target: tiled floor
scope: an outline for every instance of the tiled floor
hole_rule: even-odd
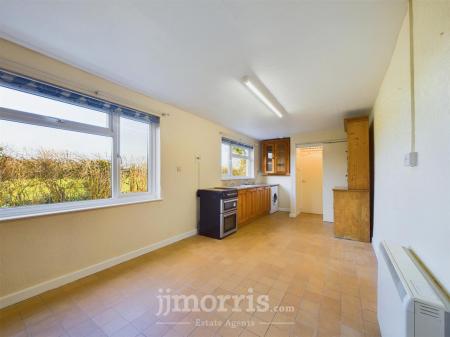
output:
[[[108,336],[120,337],[151,336],[268,336],[272,337],[295,336],[345,337],[362,336],[368,337],[379,336],[376,314],[376,261],[370,244],[335,239],[332,234],[332,225],[322,223],[320,216],[304,214],[293,220],[284,213],[279,213],[258,220],[241,228],[237,233],[221,241],[200,237],[194,237],[15,305],[0,311],[0,336],[80,336],[85,337]],[[269,296],[270,308],[277,306],[286,309],[284,313],[273,310],[250,312],[232,312],[233,302],[228,299],[225,312],[173,312],[166,316],[157,316],[159,288],[170,288],[175,294],[216,295],[249,294],[248,289],[253,288],[255,297],[265,293]],[[248,308],[249,303],[244,300],[238,307]]]

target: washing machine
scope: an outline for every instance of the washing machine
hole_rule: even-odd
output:
[[[279,186],[277,185],[272,185],[271,188],[271,204],[270,213],[273,213],[278,211],[279,209]]]

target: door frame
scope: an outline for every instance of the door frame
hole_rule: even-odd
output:
[[[303,142],[295,143],[291,142],[291,178],[292,176],[291,185],[291,201],[290,205],[291,209],[289,217],[297,217],[301,213],[300,209],[297,209],[297,197],[298,199],[296,187],[297,183],[296,171],[297,159],[296,153],[297,148],[306,147],[318,146],[322,146],[325,144],[338,143],[347,142],[347,138],[339,138],[335,139],[322,140],[311,142]]]

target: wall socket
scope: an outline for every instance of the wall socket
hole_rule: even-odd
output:
[[[408,167],[414,167],[418,165],[418,152],[410,152],[406,154],[404,158],[404,165]]]

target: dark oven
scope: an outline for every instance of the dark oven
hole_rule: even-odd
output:
[[[211,188],[198,190],[197,193],[200,199],[200,205],[199,234],[219,239],[221,239],[237,231],[237,217],[238,193],[236,189],[230,188]]]

